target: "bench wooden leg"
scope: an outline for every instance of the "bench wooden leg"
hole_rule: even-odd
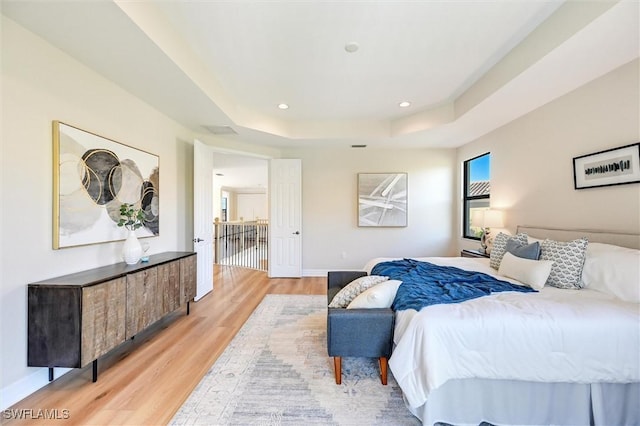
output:
[[[383,385],[387,385],[387,383],[388,361],[386,357],[380,357],[379,360],[381,376],[381,381]]]
[[[341,357],[334,357],[334,371],[336,384],[340,385],[341,383]]]

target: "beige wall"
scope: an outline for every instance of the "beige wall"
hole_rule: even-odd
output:
[[[305,149],[285,151],[285,156],[302,159],[303,188],[303,268],[306,275],[317,275],[331,268],[357,269],[374,256],[435,256],[456,255],[461,248],[478,248],[478,242],[461,238],[462,161],[487,152],[492,152],[492,207],[505,211],[505,229],[513,233],[518,224],[633,231],[640,232],[640,184],[578,190],[573,189],[573,157],[640,141],[639,64],[636,60],[452,152],[448,150]],[[385,172],[406,170],[409,174],[409,226],[405,228],[374,229],[357,227],[356,185],[358,172]]]
[[[517,225],[543,225],[554,227],[585,228],[640,232],[640,184],[574,190],[572,158],[579,156],[633,143],[640,141],[639,60],[628,64],[462,147],[458,151],[458,168],[464,160],[489,151],[492,155],[491,172],[491,207],[505,211],[505,228],[513,233]],[[477,247],[478,243],[460,238],[461,232],[458,226],[456,230],[460,247]],[[461,168],[458,172],[458,200],[461,200]],[[459,208],[457,224],[461,221]]]
[[[56,250],[52,250],[52,120],[59,120],[160,156],[160,236],[148,239],[153,253],[171,250],[191,250],[192,218],[192,136],[190,132],[115,85],[4,17],[2,21],[2,145],[1,168],[2,177],[1,272],[1,364],[2,407],[20,394],[46,384],[46,369],[26,367],[26,283],[121,261],[121,242]]]
[[[382,256],[421,256],[453,254],[453,236],[455,212],[453,199],[456,168],[454,149],[395,150],[383,149],[319,149],[286,150],[286,157],[302,159],[302,201],[303,209],[302,238],[303,274],[318,275],[329,269],[360,269],[370,258]],[[357,176],[358,172],[408,172],[408,226],[403,228],[358,228],[357,223]]]

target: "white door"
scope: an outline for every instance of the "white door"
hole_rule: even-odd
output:
[[[195,139],[194,144],[194,242],[194,249],[197,254],[197,290],[195,300],[198,300],[213,289],[213,266],[214,262],[213,241],[213,152],[211,148]]]
[[[271,234],[269,245],[269,257],[268,268],[270,277],[302,277],[301,254],[301,159],[271,159],[269,173],[269,196],[270,212],[269,219]]]

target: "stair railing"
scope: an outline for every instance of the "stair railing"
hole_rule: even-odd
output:
[[[215,262],[217,264],[243,267],[253,269],[267,271],[268,263],[268,239],[269,227],[268,220],[264,219],[257,219],[254,221],[245,221],[241,217],[239,221],[233,221],[223,222],[216,218],[214,222]]]

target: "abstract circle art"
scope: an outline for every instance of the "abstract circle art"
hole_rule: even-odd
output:
[[[122,173],[118,157],[111,151],[104,149],[90,149],[83,154],[82,159],[85,164],[80,177],[89,197],[94,200],[95,204],[103,205],[114,199],[119,191],[122,183]]]
[[[139,237],[159,235],[159,157],[63,123],[54,121],[54,228],[53,243],[54,249],[122,240],[126,238],[125,230],[116,226],[120,216],[120,206],[125,203],[144,210],[144,226],[136,231]]]

